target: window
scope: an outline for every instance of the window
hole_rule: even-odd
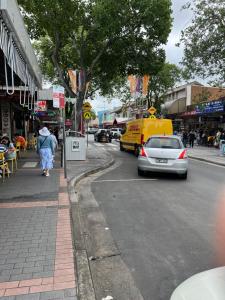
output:
[[[150,138],[145,145],[146,148],[155,148],[176,149],[182,149],[181,144],[178,139],[174,138],[160,137],[152,137],[154,138]]]

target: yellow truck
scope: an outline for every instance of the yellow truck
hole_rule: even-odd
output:
[[[135,155],[138,155],[140,148],[151,136],[156,135],[171,135],[173,134],[173,130],[172,121],[169,119],[159,119],[144,118],[140,119],[137,119],[127,122],[126,126],[126,130],[124,134],[123,133],[120,139],[120,150],[122,151],[126,150],[130,150],[135,152]]]

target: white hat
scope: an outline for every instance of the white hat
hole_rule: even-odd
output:
[[[40,131],[39,129],[39,134],[43,136],[49,136],[50,134],[50,133],[47,127],[43,127]]]

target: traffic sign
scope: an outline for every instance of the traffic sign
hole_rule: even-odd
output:
[[[156,116],[154,115],[150,115],[149,118],[152,119],[156,119]]]
[[[151,106],[148,111],[151,115],[154,115],[156,113],[156,109],[152,106]]]
[[[85,102],[84,104],[83,102],[83,108],[82,106],[83,110],[84,111],[90,111],[92,108],[91,104],[89,102]]]
[[[85,120],[87,120],[91,119],[91,112],[87,111],[83,113],[83,116]]]

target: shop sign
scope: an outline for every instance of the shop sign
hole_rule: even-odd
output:
[[[37,112],[42,112],[47,110],[47,108],[46,101],[37,101],[35,104],[34,111]]]
[[[68,126],[72,126],[72,120],[68,119],[65,120],[65,125]]]
[[[11,137],[11,131],[10,114],[10,106],[8,102],[2,102],[1,104],[2,120],[2,134],[5,134],[9,137]]]
[[[188,111],[183,113],[180,115],[185,117],[186,116],[191,116],[196,115],[196,111],[189,111],[191,112]]]
[[[55,117],[56,116],[56,112],[54,111],[49,110],[47,111],[37,111],[35,114],[40,117]]]
[[[196,106],[195,111],[196,109],[196,114],[204,114],[218,112],[223,112],[224,110],[224,102],[222,100],[219,100],[215,101],[204,103],[197,105]]]
[[[72,152],[75,152],[80,151],[80,141],[78,140],[73,140],[72,142],[71,140],[71,144],[72,148],[71,146],[72,150],[71,148]]]

